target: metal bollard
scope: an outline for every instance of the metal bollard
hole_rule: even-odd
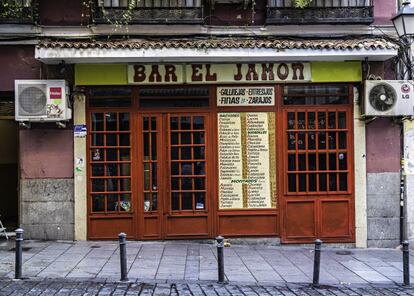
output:
[[[223,283],[225,282],[224,267],[224,237],[220,236],[219,236],[217,237],[216,238],[217,244],[217,248],[218,268],[218,281],[219,283]]]
[[[22,263],[23,265],[22,256],[23,234],[24,230],[20,228],[15,230],[16,234],[16,238],[15,257],[15,279],[21,279],[22,277]]]
[[[121,281],[128,281],[127,274],[127,266],[126,247],[126,234],[124,233],[120,233],[119,236],[120,256],[121,277]]]
[[[405,287],[410,285],[410,280],[409,261],[409,242],[406,240],[402,243],[403,247],[403,279]]]
[[[313,279],[313,286],[319,286],[320,265],[321,249],[322,242],[320,239],[316,239],[315,242],[315,249],[314,260]]]

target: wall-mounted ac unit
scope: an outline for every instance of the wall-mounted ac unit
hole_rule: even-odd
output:
[[[414,86],[412,82],[406,81],[401,81],[393,80],[389,81],[381,80],[367,80],[365,83],[365,87],[363,107],[363,114],[366,116],[410,116],[414,115]]]
[[[72,111],[69,107],[69,89],[66,81],[62,80],[15,80],[15,117],[16,121],[29,122],[53,122],[66,121],[72,119]]]

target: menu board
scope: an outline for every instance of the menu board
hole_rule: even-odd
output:
[[[219,203],[220,209],[265,208],[272,208],[276,207],[275,152],[275,126],[274,113],[257,112],[253,113],[218,113],[219,161]]]
[[[217,87],[217,106],[275,106],[275,94],[274,87],[266,87],[260,86],[262,87]]]

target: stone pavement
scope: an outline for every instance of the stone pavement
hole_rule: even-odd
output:
[[[332,296],[336,295],[369,296],[387,295],[400,296],[414,296],[414,289],[398,286],[373,286],[369,285],[359,286],[322,286],[315,289],[309,285],[303,284],[266,285],[242,284],[219,284],[212,282],[191,282],[193,281],[179,282],[154,281],[146,282],[120,282],[96,280],[74,279],[35,279],[19,281],[15,281],[10,279],[0,279],[0,296],[20,295],[35,296],[40,295],[44,296],[59,295],[87,296],[98,295],[126,295],[149,295],[160,296],[169,295],[176,296],[180,295],[207,296],[213,295],[218,296],[268,296],[273,295],[296,296]]]
[[[64,242],[52,242],[24,241],[24,256],[23,276],[36,279],[89,279],[116,281],[120,279],[119,254],[118,243],[110,241]],[[129,271],[128,278],[134,281],[215,281],[217,277],[216,249],[214,244],[175,241],[161,242],[147,242],[127,241],[127,254]],[[225,248],[225,272],[227,280],[232,284],[275,285],[290,283],[308,283],[312,282],[313,260],[313,251],[312,247],[284,246],[233,245],[229,248]],[[327,285],[343,285],[347,286],[364,285],[394,285],[402,282],[402,251],[394,249],[347,249],[323,246],[321,265],[320,283]],[[14,276],[14,241],[0,241],[0,278],[9,279]],[[410,262],[414,263],[413,255]],[[413,263],[410,270],[414,270]]]

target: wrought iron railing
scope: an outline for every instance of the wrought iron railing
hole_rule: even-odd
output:
[[[267,16],[266,21],[267,24],[309,24],[332,23],[357,23],[368,24],[373,22],[373,0],[312,0],[309,5],[303,8],[296,7],[295,0],[268,0]]]
[[[136,23],[203,23],[203,13],[202,0],[97,0],[95,3],[96,8],[94,11],[94,22],[99,23],[104,23],[113,22],[133,24]]]
[[[31,24],[36,22],[38,14],[37,8],[37,4],[36,0],[0,0],[0,24]]]

